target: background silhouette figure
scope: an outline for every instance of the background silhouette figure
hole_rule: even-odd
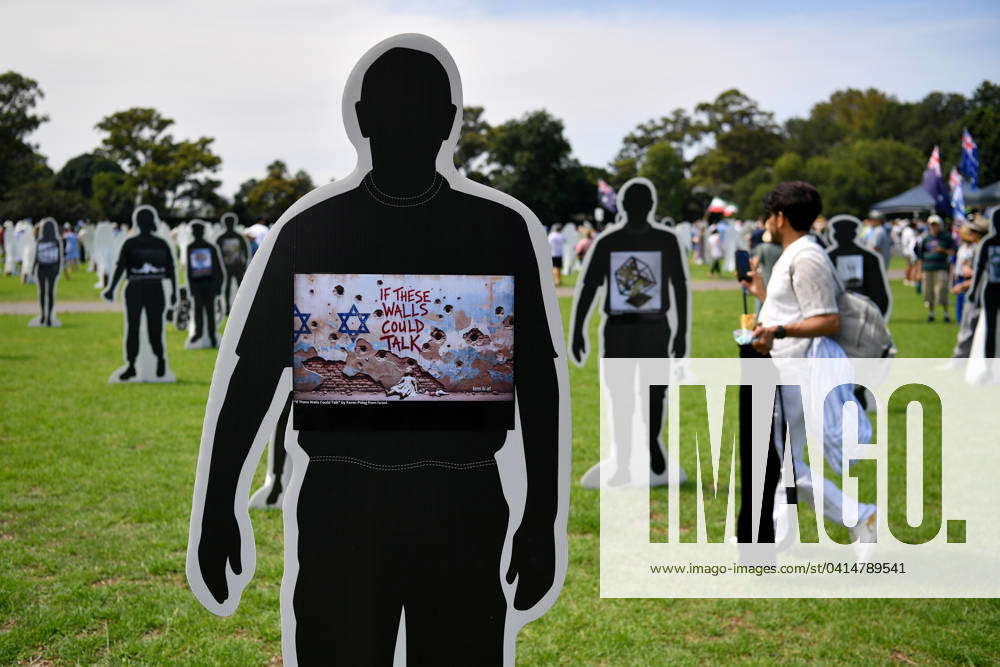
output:
[[[59,234],[57,222],[52,218],[44,218],[39,225],[38,237],[34,252],[33,270],[38,288],[40,308],[40,316],[31,320],[28,326],[43,326],[47,327],[60,326],[59,321],[54,318],[53,314],[57,283],[60,276],[64,260],[63,245]]]
[[[971,305],[979,304],[982,309],[980,317],[985,319],[984,358],[993,358],[997,357],[997,316],[1000,309],[1000,233],[1000,209],[992,214],[989,236],[984,238],[979,249],[974,273],[968,296]]]
[[[571,320],[572,359],[581,366],[587,354],[586,323],[598,289],[605,286],[601,347],[601,357],[630,359],[683,357],[687,354],[690,331],[690,300],[686,262],[675,234],[668,228],[655,222],[656,194],[651,181],[637,177],[623,185],[618,196],[621,208],[618,222],[598,236],[587,257],[578,280]],[[651,392],[647,406],[644,385],[641,381],[638,395],[630,385],[613,393],[613,408],[631,415],[638,400],[649,425],[650,482],[655,485],[666,484],[666,461],[660,437],[666,385],[657,385]],[[627,478],[627,446],[631,433],[631,419],[618,419],[619,431],[615,435],[616,461],[607,464],[609,476],[600,483],[621,484],[641,481]],[[595,486],[598,469],[591,469],[583,480],[586,486]]]
[[[225,303],[225,314],[230,314],[233,299],[243,279],[250,256],[249,246],[246,238],[235,230],[235,225],[239,222],[236,214],[232,212],[227,212],[220,218],[226,230],[216,238],[216,244],[220,251],[225,269],[224,285],[222,289]]]
[[[885,266],[881,255],[858,244],[858,233],[862,222],[850,215],[839,215],[831,219],[827,227],[832,230],[833,243],[825,249],[847,289],[867,297],[875,303],[888,322],[891,312],[891,299]]]
[[[222,287],[224,276],[221,259],[215,246],[204,239],[205,225],[201,223],[193,223],[191,227],[193,239],[187,248],[187,276],[193,303],[193,319],[194,329],[185,346],[189,348],[205,347],[203,337],[207,337],[207,346],[217,348],[217,326],[215,318],[216,299]]]
[[[565,570],[565,522],[569,434],[567,376],[559,358],[561,336],[554,289],[537,262],[546,245],[543,229],[522,203],[460,177],[452,163],[462,110],[457,71],[444,48],[422,35],[403,35],[379,44],[354,68],[345,93],[344,116],[360,157],[355,172],[306,196],[285,213],[267,236],[240,289],[247,291],[226,327],[206,417],[192,519],[187,576],[198,599],[217,613],[232,613],[252,571],[254,554],[245,500],[254,467],[290,387],[295,275],[370,274],[413,276],[512,276],[516,292],[513,349],[519,430],[513,435],[514,403],[422,401],[403,420],[384,406],[293,405],[292,417],[299,439],[287,443],[294,473],[284,505],[287,525],[286,566],[296,577],[286,579],[282,597],[285,661],[329,664],[391,664],[403,613],[406,659],[413,664],[513,664],[513,639],[518,628],[553,602]],[[523,516],[510,516],[505,491],[523,499]],[[509,552],[509,565],[501,572],[501,555]]]
[[[154,234],[157,222],[156,212],[151,206],[143,205],[134,210],[133,221],[139,230],[137,235],[127,238],[121,246],[113,276],[102,297],[111,302],[120,279],[124,276],[127,282],[124,293],[126,323],[125,344],[126,367],[112,375],[112,381],[173,381],[172,374],[168,372],[164,340],[164,320],[166,301],[162,282],[169,279],[171,288],[170,305],[176,304],[177,288],[173,257],[167,242]],[[137,362],[140,352],[140,336],[144,320],[149,347],[155,359],[155,375],[148,374],[138,375]]]

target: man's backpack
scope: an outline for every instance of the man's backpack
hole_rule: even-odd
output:
[[[840,328],[834,339],[841,347],[848,358],[881,358],[895,356],[896,350],[884,318],[878,307],[872,300],[865,296],[846,289],[828,256],[824,252],[832,277],[840,291],[837,300],[840,322]],[[794,259],[789,271],[794,272]]]

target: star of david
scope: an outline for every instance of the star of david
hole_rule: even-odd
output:
[[[356,305],[352,305],[351,309],[345,313],[338,312],[337,314],[341,321],[338,333],[347,333],[353,340],[359,335],[363,333],[371,333],[366,324],[367,319],[370,317],[371,313],[360,313]],[[351,329],[348,325],[348,321],[352,316],[357,318],[359,325],[357,329]]]
[[[299,320],[298,328],[292,331],[293,338],[293,342],[298,342],[300,336],[310,334],[311,332],[308,325],[308,318],[312,315],[309,313],[303,313],[298,309],[297,305],[293,304],[293,316]]]

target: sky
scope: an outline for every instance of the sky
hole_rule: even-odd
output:
[[[441,3],[224,0],[206,2],[159,0],[3,0],[4,37],[0,42],[0,71],[12,69],[37,81],[46,95],[39,108],[51,118],[31,137],[56,170],[72,157],[95,148],[100,138],[93,125],[108,114],[134,106],[152,106],[177,123],[172,129],[175,138],[214,137],[224,195],[231,196],[245,179],[263,177],[267,163],[280,158],[293,170],[305,169],[317,184],[348,174],[355,163],[354,151],[345,134],[340,111],[342,89],[352,66],[370,46],[396,33],[421,31],[449,48],[462,74],[465,104],[485,107],[485,119],[496,124],[542,107],[563,120],[576,157],[586,164],[604,165],[615,156],[623,137],[639,123],[713,98],[735,86],[782,120],[802,115],[837,89],[876,87],[910,102],[936,90],[970,95],[983,79],[1000,80],[1000,2],[966,0],[955,3],[854,1],[814,3],[785,0],[763,3],[625,1],[621,3],[503,0]]]

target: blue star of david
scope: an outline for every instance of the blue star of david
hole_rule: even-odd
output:
[[[292,331],[293,338],[293,342],[298,342],[300,336],[312,333],[308,326],[308,319],[311,314],[309,313],[303,313],[298,309],[297,305],[293,304],[293,316],[299,320],[298,328]]]
[[[361,333],[371,333],[366,324],[367,319],[370,317],[371,313],[360,313],[356,305],[352,305],[351,309],[345,313],[338,312],[341,323],[337,333],[347,333],[353,340]],[[352,316],[358,319],[359,325],[357,329],[351,329],[348,325],[348,321]]]

